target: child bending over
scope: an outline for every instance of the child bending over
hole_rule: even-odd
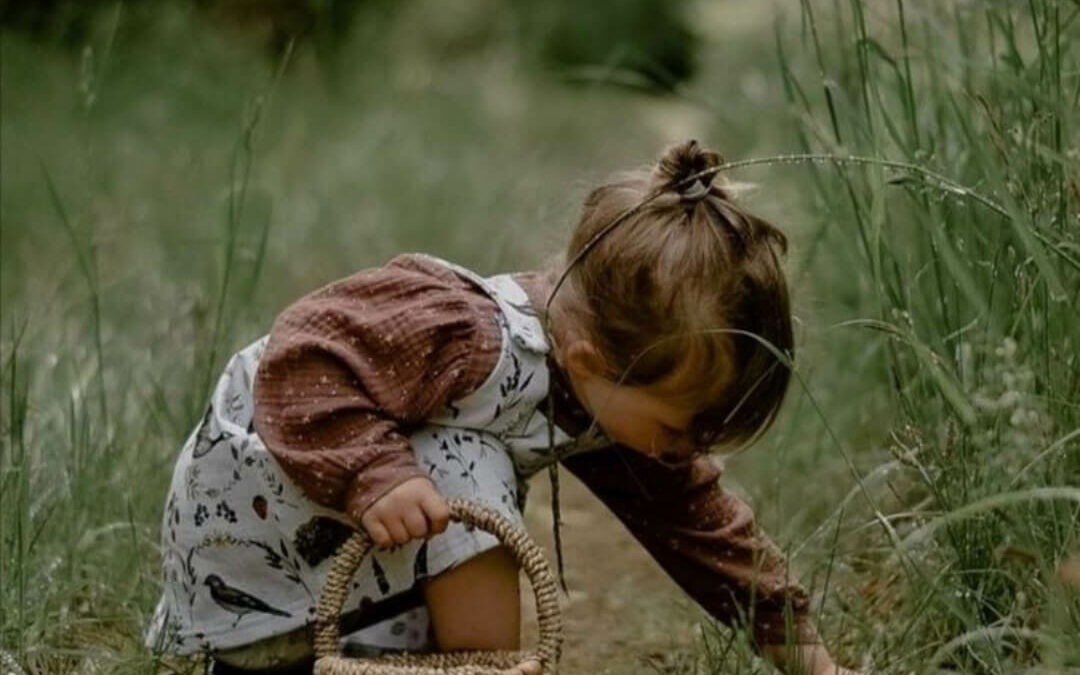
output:
[[[356,526],[365,529],[379,548],[359,569],[343,614],[347,653],[372,654],[395,650],[517,649],[520,642],[518,570],[510,554],[490,535],[448,521],[447,498],[464,497],[485,503],[520,525],[528,476],[559,462],[584,482],[687,593],[720,622],[748,626],[761,653],[789,673],[844,673],[833,662],[809,620],[807,593],[790,581],[782,552],[756,528],[750,508],[718,484],[719,471],[709,452],[752,442],[773,422],[789,382],[789,370],[770,349],[794,351],[788,293],[779,260],[787,244],[782,232],[740,208],[709,175],[693,179],[720,159],[691,141],[671,148],[650,173],[628,175],[590,192],[562,263],[549,270],[483,277],[450,263],[420,254],[398,256],[382,267],[360,271],[301,298],[278,315],[269,334],[233,356],[219,381],[205,416],[184,445],[175,469],[163,520],[164,590],[147,641],[178,653],[209,652],[217,674],[311,672],[310,629],[332,554]],[[539,664],[529,664],[513,673],[539,672]],[[551,298],[564,265],[570,272]]]

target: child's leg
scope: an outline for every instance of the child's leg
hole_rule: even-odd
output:
[[[520,644],[520,606],[518,568],[511,554],[502,546],[480,554],[457,566],[434,577],[426,584],[425,595],[437,643],[442,651],[465,649],[518,649]]]
[[[425,587],[425,596],[437,642],[441,650],[478,649],[517,650],[520,646],[520,602],[517,563],[506,548],[499,547],[481,554],[456,567],[434,577]],[[530,662],[521,667],[506,671],[504,675],[538,675],[541,671],[539,662]]]

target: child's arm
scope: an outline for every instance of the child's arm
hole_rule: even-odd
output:
[[[313,501],[348,514],[357,522],[383,497],[408,502],[372,515],[394,542],[400,538],[399,527],[407,527],[417,507],[433,502],[429,494],[417,494],[417,484],[430,485],[423,470],[417,465],[407,439],[408,427],[430,417],[446,402],[465,395],[485,379],[497,357],[499,345],[493,302],[444,266],[405,254],[378,268],[364,270],[326,286],[296,301],[277,317],[254,380],[255,429],[285,471]]]
[[[607,449],[575,455],[565,460],[565,465],[606,504],[678,584],[717,620],[729,625],[748,624],[758,649],[767,657],[790,673],[802,672],[803,664],[812,668],[809,672],[822,675],[835,668],[808,616],[808,599],[804,590],[790,578],[783,553],[757,529],[750,507],[719,485],[720,470],[707,457],[674,469],[629,449],[615,446]],[[786,645],[800,645],[789,659]],[[789,607],[790,625],[784,613]]]

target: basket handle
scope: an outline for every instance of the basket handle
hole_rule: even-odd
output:
[[[545,672],[550,672],[559,659],[562,639],[562,622],[556,585],[542,552],[523,529],[516,526],[495,510],[470,500],[455,498],[448,501],[451,518],[493,534],[508,548],[530,581],[536,601],[539,632],[539,641],[535,652]],[[349,591],[350,581],[363,560],[373,547],[373,542],[365,532],[358,530],[339,547],[327,576],[326,582],[320,597],[315,624],[314,650],[316,659],[340,655],[339,640],[339,621],[343,605]]]

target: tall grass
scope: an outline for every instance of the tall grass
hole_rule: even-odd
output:
[[[886,368],[892,432],[868,444],[887,451],[866,450],[855,496],[822,521],[798,558],[817,571],[821,625],[827,638],[849,662],[873,672],[1060,672],[1080,666],[1080,592],[1061,571],[1080,550],[1080,358],[1076,354],[1080,325],[1080,7],[1070,2],[826,2],[802,1],[799,31],[776,30],[780,73],[795,129],[796,149],[804,153],[878,157],[938,172],[986,196],[984,200],[889,165],[817,163],[803,176],[818,229],[804,263],[824,289],[849,289],[849,313],[833,330],[861,332],[860,341],[882,345],[874,358]],[[732,656],[712,661],[730,667]]]

